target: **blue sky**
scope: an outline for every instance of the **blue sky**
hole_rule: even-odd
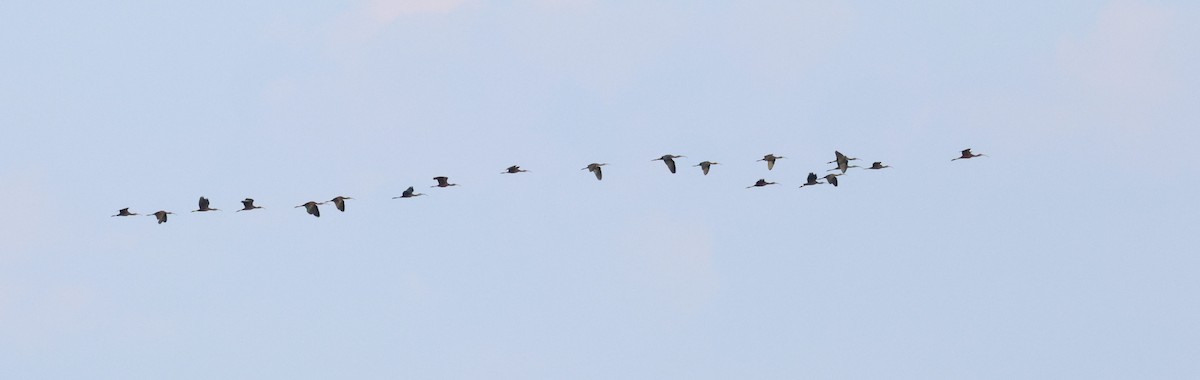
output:
[[[0,123],[5,137],[0,162],[0,232],[0,378],[829,378],[834,379],[1193,378],[1200,374],[1200,316],[1195,197],[1199,175],[1192,156],[1200,95],[1200,6],[1183,1],[945,2],[683,2],[380,0],[323,2],[238,2],[85,4],[53,1],[0,4]],[[895,167],[884,171],[852,171],[839,186],[797,189],[807,172],[826,170],[835,150]],[[352,195],[344,214],[326,205],[319,220],[292,206]],[[123,206],[136,212],[175,211],[167,225],[145,217],[109,218]],[[667,153],[687,155],[674,176],[652,159]],[[191,214],[200,195],[225,212]],[[233,214],[245,196],[256,198],[264,210]],[[789,157],[769,172],[758,159],[769,152]],[[609,163],[600,182],[580,168],[592,162]],[[702,159],[722,162],[707,177],[691,166]],[[950,162],[965,147],[991,157]],[[437,175],[447,175],[460,187],[429,189]],[[429,197],[391,200],[411,185]],[[497,174],[514,163],[532,171],[519,175]],[[760,177],[782,185],[745,190]]]

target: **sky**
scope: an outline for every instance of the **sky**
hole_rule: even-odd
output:
[[[520,378],[525,379],[802,379],[1180,379],[1200,377],[1200,256],[1196,256],[1199,173],[1190,149],[1200,138],[1200,6],[1186,1],[928,1],[909,3],[849,1],[342,0],[305,2],[0,2],[0,198],[8,200],[0,217],[0,379]],[[880,172],[853,169],[832,186],[798,188],[807,173],[827,171],[834,150],[893,166]],[[345,213],[326,205],[315,219],[294,205],[350,195]],[[166,225],[143,216],[110,218],[124,206],[135,212],[175,211]],[[685,155],[675,175],[653,159],[667,153]],[[201,195],[223,211],[190,214]],[[606,163],[603,181],[580,169],[592,162]],[[768,153],[786,156],[770,172],[758,159]],[[704,160],[721,162],[706,177],[692,165]],[[989,157],[950,161],[966,147]],[[409,185],[429,196],[393,200]],[[247,196],[265,209],[234,213]],[[461,186],[429,188],[442,174]],[[531,171],[517,175],[498,174],[511,164]],[[745,189],[761,177],[780,185]]]

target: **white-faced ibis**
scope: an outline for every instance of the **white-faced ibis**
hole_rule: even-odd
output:
[[[316,217],[320,217],[319,205],[323,205],[324,202],[309,201],[299,206],[295,206],[296,209],[301,207],[305,208],[307,213]]]
[[[891,167],[887,165],[883,165],[882,162],[875,162],[869,167],[865,169],[868,169],[877,170]]]
[[[972,154],[971,149],[969,148],[961,151],[961,156],[957,158],[952,159],[952,161],[962,159],[969,159],[974,157],[987,156],[984,154]]]
[[[720,163],[716,162],[704,161],[694,166],[696,166],[701,167],[703,174],[706,175],[708,174],[712,165],[717,165]]]
[[[506,171],[500,173],[503,174],[513,174],[525,172],[528,172],[528,170],[524,170],[519,167],[520,166],[514,165],[507,168]]]
[[[140,215],[129,211],[129,208],[123,208],[118,211],[118,214],[114,215],[111,216],[113,217],[122,216],[131,216]]]
[[[587,170],[594,173],[597,180],[602,180],[602,176],[603,176],[602,172],[601,167],[607,165],[607,163],[592,163],[581,169],[582,170]]]
[[[330,202],[333,202],[336,208],[341,212],[345,212],[345,200],[351,200],[354,198],[341,196],[338,196],[330,200]]]
[[[759,179],[755,184],[747,187],[747,188],[758,187],[763,187],[769,185],[773,185],[777,183],[773,182],[769,182],[764,179]]]
[[[681,158],[686,157],[681,155],[675,155],[667,154],[652,160],[660,160],[664,162],[669,170],[672,174],[676,173],[676,164],[674,160],[676,158]]]
[[[247,198],[240,202],[243,204],[244,208],[239,210],[237,210],[237,212],[246,211],[262,208],[263,207],[254,205],[254,200],[250,198]]]
[[[841,174],[829,174],[824,177],[827,182],[828,183],[836,187],[838,186],[838,182],[837,177]]]
[[[219,211],[218,209],[210,207],[210,203],[208,199],[204,197],[200,197],[198,203],[199,209],[191,211],[194,212],[202,212],[215,211]]]
[[[857,158],[855,158],[849,157],[843,154],[839,151],[835,151],[835,160],[827,163],[835,163],[840,161],[844,161],[857,160]]]
[[[173,214],[173,212],[163,211],[161,210],[149,215],[146,216],[152,216],[156,217],[158,225],[159,224],[166,223],[168,219],[167,215],[169,215]]]
[[[773,154],[767,154],[761,159],[756,161],[766,161],[768,168],[768,170],[772,170],[775,163],[777,159],[782,159],[787,157],[781,156],[776,156]]]
[[[410,198],[412,197],[426,195],[422,193],[415,193],[414,187],[411,186],[405,190],[400,197],[394,197],[391,199],[406,198]]]
[[[443,188],[453,186],[457,186],[457,184],[453,184],[448,182],[448,177],[442,176],[432,178],[438,182],[438,184],[430,187],[439,187]]]
[[[825,183],[826,182],[820,182],[818,178],[820,178],[814,173],[810,172],[807,177],[805,183],[800,186],[801,187],[817,185]]]

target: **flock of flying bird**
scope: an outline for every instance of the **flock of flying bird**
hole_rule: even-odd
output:
[[[839,173],[829,173],[822,177],[811,171],[801,187],[828,184],[838,186],[838,176],[845,174],[848,169],[860,167],[849,163],[858,159],[844,155],[839,151],[835,151],[835,160],[828,162],[837,166],[827,171]],[[345,212],[345,201],[355,198],[338,196],[326,202],[309,201],[294,208],[303,207],[307,213],[320,218],[319,206],[332,202],[339,211]],[[677,168],[675,160],[686,156],[668,154],[651,161],[663,161],[671,173],[676,173]],[[581,169],[591,171],[599,181],[603,178],[602,168],[607,163],[592,163]],[[200,197],[197,210],[191,212],[220,211],[210,206],[210,201],[205,197]],[[758,161],[766,162],[768,170],[772,170],[777,160],[787,157],[768,154]],[[146,216],[154,216],[159,224],[166,223],[172,212],[161,210]],[[242,201],[243,207],[236,212],[251,211],[262,207],[254,204],[255,199],[247,198]],[[439,187],[443,188],[458,185],[449,182],[449,178],[444,176],[433,177],[437,184],[430,187]],[[718,162],[704,161],[692,166],[700,167],[704,175],[708,175],[713,165],[718,165]],[[402,194],[391,199],[410,198],[425,194],[415,192],[414,187],[410,186]],[[971,149],[964,149],[960,156],[951,160],[968,159],[987,155],[971,153]],[[529,172],[514,164],[500,174],[513,174]],[[761,187],[778,184],[760,179],[746,188]],[[113,217],[135,216],[139,213],[130,212],[128,208],[122,208]],[[863,169],[876,170],[890,168],[880,162],[874,162],[871,166]]]

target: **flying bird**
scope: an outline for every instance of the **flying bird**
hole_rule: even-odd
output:
[[[312,215],[315,217],[320,217],[320,212],[318,206],[324,204],[324,202],[309,201],[299,206],[295,206],[296,209],[301,207],[305,208],[307,213]]]
[[[410,198],[412,197],[426,195],[422,193],[415,193],[414,187],[411,186],[405,190],[400,197],[394,197],[391,199],[406,198]]]
[[[828,183],[836,187],[838,186],[838,182],[837,177],[841,174],[829,174],[824,177]]]
[[[681,155],[675,155],[667,154],[652,160],[660,160],[664,162],[669,170],[672,174],[676,173],[676,164],[674,160],[676,158],[681,158],[686,157]]]
[[[952,159],[951,161],[962,159],[969,159],[974,157],[987,156],[984,154],[972,154],[971,149],[969,148],[961,151],[961,156],[957,158]]]
[[[833,163],[841,161],[845,161],[856,160],[858,159],[856,158],[849,157],[843,154],[839,151],[835,151],[835,160],[833,161],[827,162],[829,163]]]
[[[432,178],[438,182],[438,184],[430,187],[440,187],[442,188],[452,186],[457,186],[457,184],[453,184],[448,182],[448,177],[442,176],[440,176]]]
[[[246,211],[250,211],[250,210],[262,208],[263,207],[254,205],[254,200],[250,198],[247,198],[240,202],[244,205],[244,208],[236,211],[237,212]]]
[[[524,172],[528,172],[528,170],[526,170],[520,169],[520,167],[516,165],[515,165],[508,167],[505,172],[501,172],[501,174],[514,174]]]
[[[820,182],[818,178],[819,178],[814,172],[810,172],[807,177],[806,182],[799,187],[818,185],[826,182]]]
[[[781,156],[776,156],[773,154],[767,154],[761,159],[756,161],[767,161],[768,170],[772,170],[775,163],[777,159],[782,159],[787,157]]]
[[[341,212],[345,212],[345,200],[351,200],[354,198],[341,196],[338,196],[330,200],[330,202],[333,202],[336,208]]]
[[[891,167],[887,165],[883,165],[882,162],[874,162],[871,167],[865,168],[875,170],[887,168]]]
[[[716,162],[705,161],[693,166],[697,166],[701,167],[703,174],[706,175],[708,174],[712,165],[717,165],[720,163]]]
[[[602,172],[601,167],[607,165],[607,163],[593,163],[580,170],[587,170],[594,173],[597,180],[602,180]]]
[[[138,215],[140,214],[130,212],[128,208],[123,208],[118,211],[118,214],[110,216],[112,217],[123,216],[133,216]]]
[[[200,212],[215,211],[219,211],[218,209],[209,207],[210,203],[208,199],[204,197],[200,197],[198,203],[199,209],[191,211],[194,212]]]
[[[763,187],[769,185],[773,185],[777,183],[773,182],[768,182],[764,179],[759,179],[755,184],[747,187],[747,188],[758,187]]]
[[[166,223],[168,219],[167,215],[173,214],[172,212],[164,211],[161,210],[146,216],[152,216],[156,217],[158,225],[159,224]]]

